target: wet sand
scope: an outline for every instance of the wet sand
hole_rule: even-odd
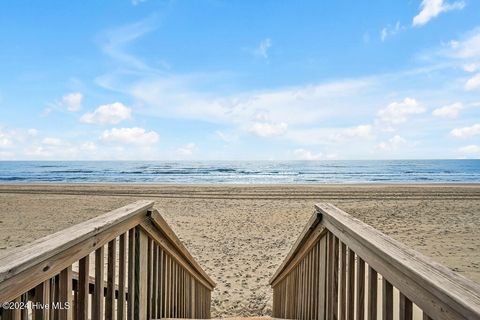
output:
[[[218,284],[212,296],[212,316],[254,316],[271,315],[271,291],[268,281],[285,256],[313,211],[314,204],[318,202],[330,202],[383,232],[471,279],[480,283],[480,189],[480,185],[334,185],[308,186],[303,185],[221,186],[126,185],[0,185],[0,255],[8,254],[8,250],[101,214],[139,199],[152,199],[159,210],[192,254]]]

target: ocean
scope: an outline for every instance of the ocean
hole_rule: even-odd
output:
[[[154,183],[209,184],[319,184],[336,183],[340,184],[353,183],[480,183],[480,160],[430,160],[342,161],[334,161],[0,161],[0,183]]]

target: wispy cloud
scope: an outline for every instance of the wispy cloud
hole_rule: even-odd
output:
[[[462,10],[465,6],[465,1],[457,1],[449,3],[443,0],[423,0],[420,7],[421,9],[420,11],[413,19],[412,25],[418,27],[426,24],[432,19],[442,13],[454,10]]]
[[[401,25],[399,21],[397,21],[396,24],[392,25],[389,25],[385,27],[381,30],[380,35],[381,41],[385,41],[388,37],[392,37],[396,35],[400,32],[406,29],[406,27],[402,26]]]
[[[102,135],[101,138],[102,141],[109,142],[125,144],[142,145],[149,145],[157,143],[159,139],[159,135],[153,131],[146,131],[144,128],[134,127],[132,128],[113,128],[109,130],[105,130]]]
[[[197,149],[197,147],[195,143],[189,143],[185,145],[180,147],[176,150],[176,153],[180,156],[185,157],[189,157],[193,155],[193,154]]]
[[[101,34],[99,38],[103,52],[115,61],[121,63],[123,67],[129,67],[145,71],[151,70],[143,60],[128,52],[127,48],[129,44],[139,39],[143,36],[156,29],[158,25],[158,20],[157,16],[153,15],[152,16],[131,24],[119,28],[111,29]]]
[[[409,115],[422,113],[426,111],[425,107],[419,103],[419,102],[412,98],[407,97],[403,101],[390,103],[385,109],[381,109],[377,114],[380,120],[387,123],[394,124],[398,124],[406,121]]]
[[[460,112],[463,108],[463,104],[461,102],[457,102],[452,104],[441,107],[434,110],[433,109],[432,115],[439,117],[445,118],[449,118],[453,119],[457,118]]]
[[[256,47],[253,51],[254,55],[266,59],[268,59],[269,55],[269,49],[271,48],[272,44],[272,42],[270,38],[266,38],[259,43],[258,47]]]
[[[297,160],[319,160],[323,159],[323,154],[321,153],[313,153],[312,151],[301,148],[297,149],[295,149],[293,153]]]
[[[451,135],[457,138],[469,138],[478,135],[480,135],[480,123],[479,123],[468,127],[456,128],[451,131]]]

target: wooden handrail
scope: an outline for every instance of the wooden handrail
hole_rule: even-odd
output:
[[[273,317],[308,319],[325,319],[346,318],[353,319],[354,315],[362,320],[365,310],[369,319],[376,319],[378,310],[382,310],[385,319],[393,319],[393,287],[399,290],[399,319],[412,319],[413,304],[417,305],[423,313],[425,319],[480,319],[480,285],[452,271],[440,264],[393,239],[330,204],[320,203],[315,206],[315,212],[281,265],[270,280],[270,285],[274,288]],[[377,280],[378,275],[382,278],[382,305],[377,307],[377,297],[380,293]]]
[[[10,301],[15,297],[57,274],[62,270],[91,252],[104,245],[124,232],[147,219],[146,212],[153,207],[153,202],[141,200],[58,232],[16,249],[0,258],[0,301]]]
[[[184,259],[198,274],[201,279],[209,284],[205,285],[212,291],[216,284],[197,262],[186,248],[182,242],[156,209],[153,209],[151,216],[151,220],[152,224],[158,228],[162,233],[170,242]]]
[[[60,302],[69,302],[74,304],[76,320],[111,318],[116,311],[118,319],[140,320],[164,317],[185,317],[208,318],[210,314],[210,293],[216,285],[194,259],[157,210],[153,209],[153,202],[142,200],[45,237],[25,246],[11,251],[0,259],[0,302],[18,301],[31,301],[37,303]],[[0,308],[0,318],[11,319],[29,318],[29,313],[24,311]],[[51,310],[60,319],[72,319],[72,309]],[[33,310],[31,314],[37,320],[49,318],[49,309]],[[95,276],[90,273],[90,257],[92,253],[95,264],[93,269]],[[78,272],[71,270],[75,262],[80,267]],[[72,292],[79,296],[73,300]],[[106,253],[108,258],[104,259]]]
[[[390,283],[404,294],[431,317],[437,319],[471,319],[480,318],[480,284],[470,280],[395,240],[330,204],[326,203],[316,204],[317,211],[322,215],[322,224],[379,273],[386,277]]]

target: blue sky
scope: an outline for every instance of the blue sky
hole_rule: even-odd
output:
[[[153,159],[231,160],[252,159],[274,160],[448,158],[480,158],[480,2],[472,0],[350,1],[187,1],[121,0],[115,1],[13,1],[0,3],[0,159],[62,160]]]

